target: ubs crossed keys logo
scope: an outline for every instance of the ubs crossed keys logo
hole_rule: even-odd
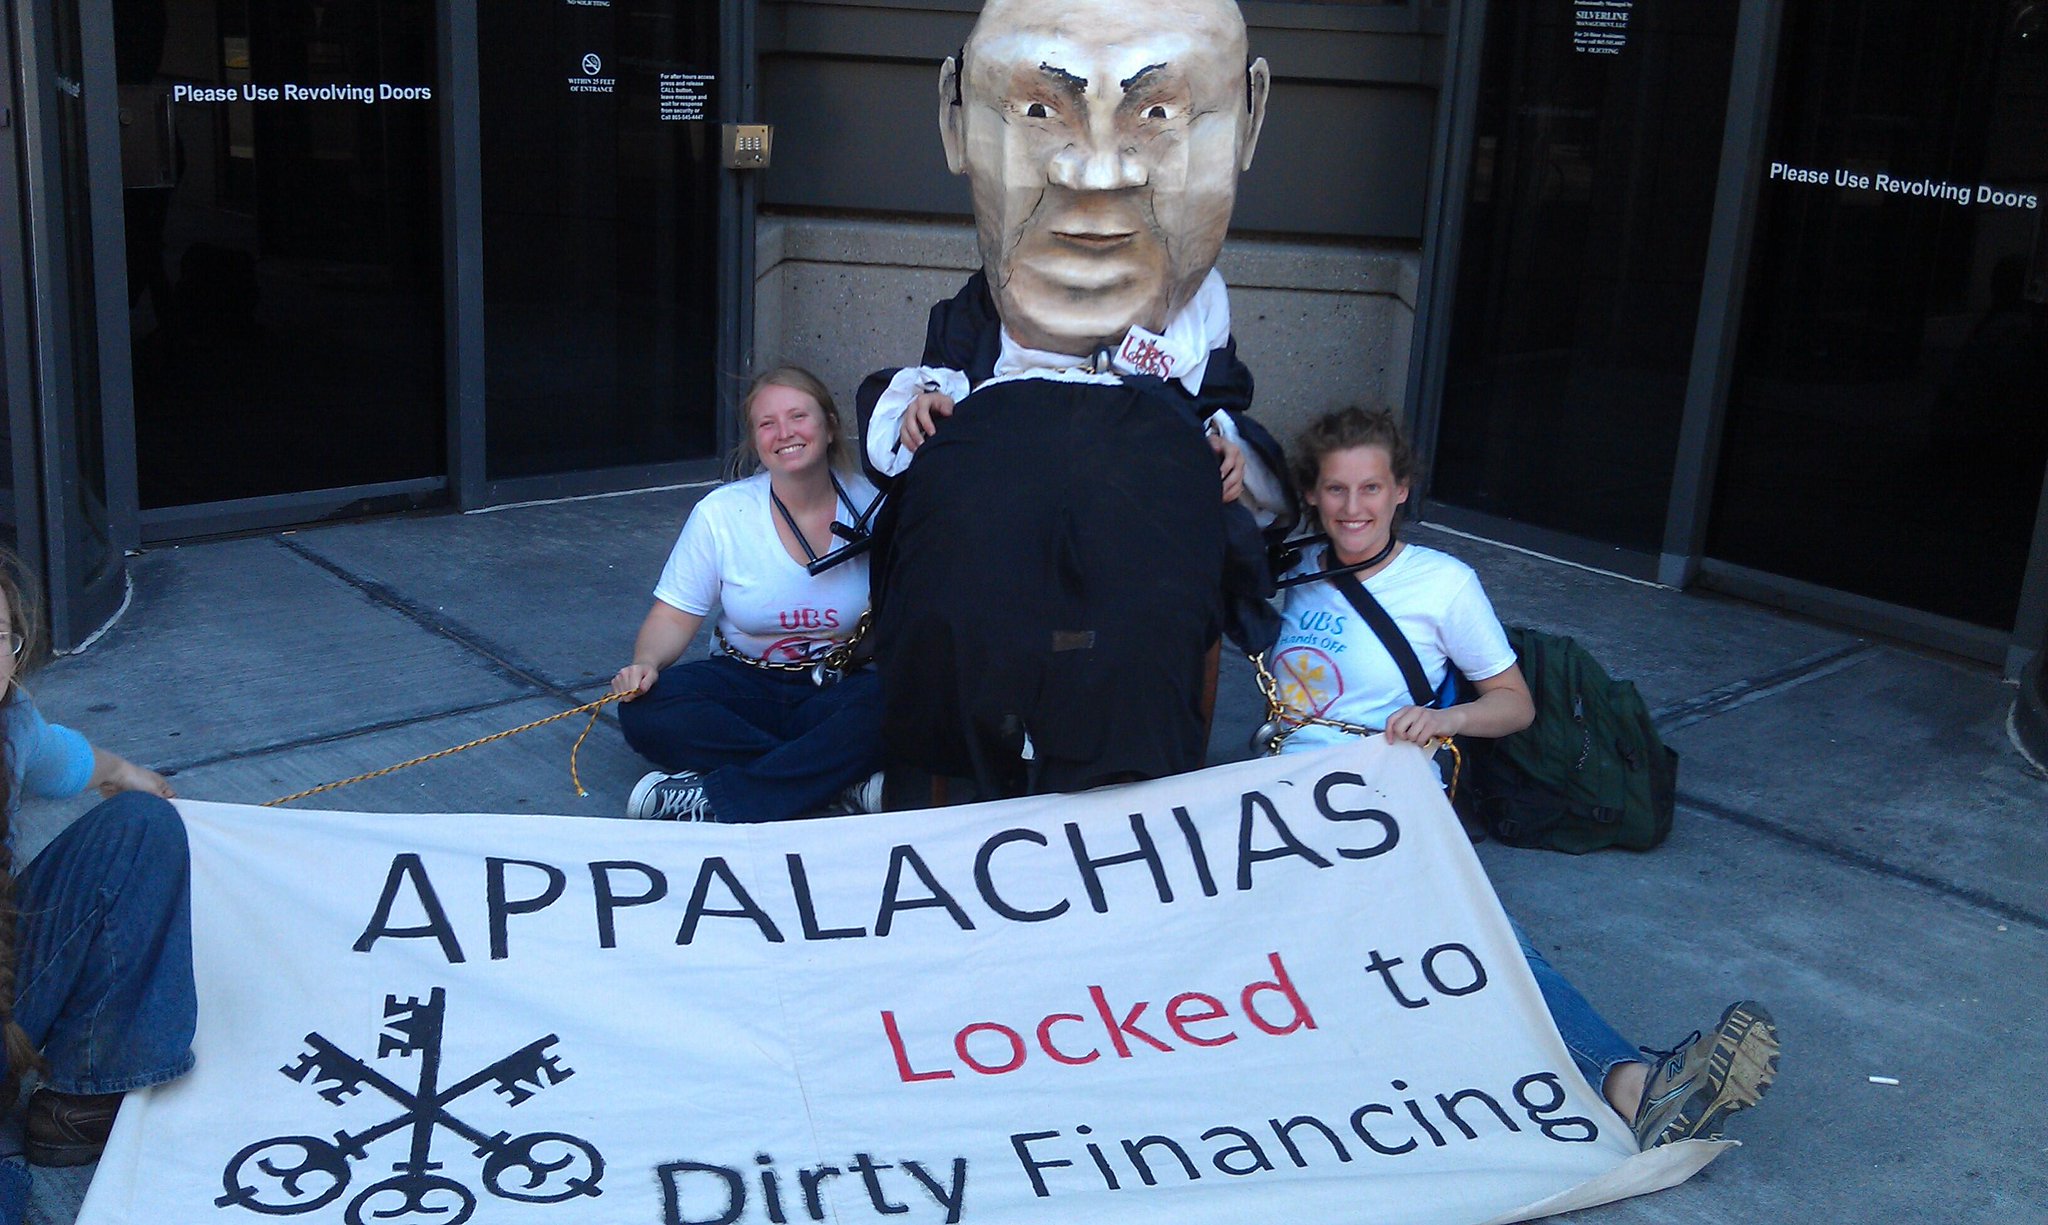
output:
[[[450,1105],[487,1084],[515,1107],[574,1073],[550,1052],[560,1039],[550,1033],[443,1089],[439,1084],[446,991],[436,987],[426,1002],[386,995],[377,1059],[418,1057],[418,1082],[409,1090],[315,1032],[296,1061],[280,1069],[285,1076],[314,1088],[327,1102],[340,1107],[368,1086],[403,1109],[398,1115],[357,1132],[337,1131],[332,1141],[309,1135],[276,1136],[244,1147],[227,1165],[218,1207],[239,1206],[261,1214],[290,1215],[316,1211],[342,1196],[351,1181],[352,1162],[369,1158],[369,1147],[386,1137],[410,1131],[410,1148],[406,1158],[393,1164],[394,1174],[362,1190],[343,1214],[349,1225],[428,1218],[443,1225],[462,1225],[478,1206],[474,1190],[441,1172],[445,1165],[431,1158],[436,1133],[443,1128],[473,1143],[485,1189],[497,1197],[532,1203],[551,1203],[600,1194],[604,1159],[590,1142],[560,1132],[488,1135],[449,1113]]]

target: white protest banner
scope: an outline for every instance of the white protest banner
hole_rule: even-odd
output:
[[[195,961],[201,1007],[196,1071],[125,1106],[80,1218],[85,1224],[312,1222],[724,1225],[813,1222],[1486,1222],[1618,1198],[1683,1180],[1720,1146],[1688,1143],[1636,1157],[1629,1132],[1575,1073],[1482,872],[1418,751],[1374,739],[1322,753],[1250,762],[1154,783],[966,808],[738,827],[506,816],[375,816],[182,803],[192,846]]]

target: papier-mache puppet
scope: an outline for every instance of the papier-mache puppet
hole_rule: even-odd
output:
[[[969,176],[982,268],[955,297],[932,308],[922,365],[872,376],[861,395],[867,462],[891,496],[876,538],[874,649],[885,692],[884,755],[892,766],[974,778],[983,796],[1072,789],[1199,768],[1204,758],[1206,655],[1225,627],[1248,650],[1268,646],[1275,630],[1261,529],[1283,533],[1295,517],[1280,447],[1246,415],[1253,383],[1231,340],[1228,294],[1214,266],[1227,230],[1239,171],[1249,167],[1270,92],[1266,62],[1248,59],[1245,25],[1233,0],[989,0],[961,53],[940,70],[940,129],[950,169]]]

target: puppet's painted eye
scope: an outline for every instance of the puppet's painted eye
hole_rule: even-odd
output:
[[[1025,112],[1027,117],[1034,118],[1050,118],[1050,111],[1044,103],[1034,102],[1028,105]]]
[[[1154,105],[1145,110],[1144,117],[1153,120],[1164,120],[1170,118],[1167,108],[1162,105]]]

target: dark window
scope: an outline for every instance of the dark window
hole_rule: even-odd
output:
[[[1434,497],[1459,506],[1642,552],[1657,552],[1661,544],[1698,308],[1726,102],[1736,6],[1721,0],[1675,0],[1619,10],[1620,26],[1584,27],[1570,4],[1489,5],[1479,105],[1433,484]]]
[[[716,444],[716,238],[719,138],[714,110],[718,5],[707,0],[615,0],[603,6],[554,3],[486,3],[479,7],[487,418],[486,469],[492,479],[662,463],[712,454]]]
[[[146,509],[436,476],[445,471],[442,279],[434,8],[432,0],[385,0],[347,5],[300,0],[223,0],[218,4],[168,4],[163,0],[118,0],[114,3],[140,503]]]
[[[1793,1],[1787,4],[1767,158],[1708,550],[1717,559],[1999,629],[2011,628],[2048,454],[2048,130],[2048,5],[2035,0]]]

